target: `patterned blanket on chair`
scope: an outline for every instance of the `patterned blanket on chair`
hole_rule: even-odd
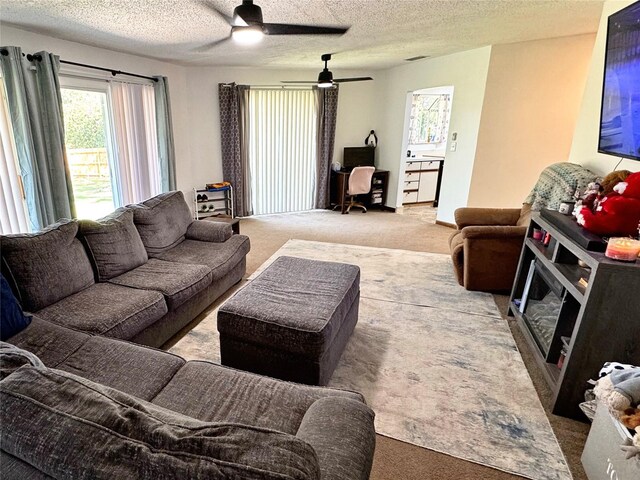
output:
[[[594,173],[580,165],[566,162],[561,162],[546,167],[542,172],[536,184],[524,202],[532,205],[531,210],[537,211],[543,208],[557,210],[562,201],[573,199],[576,191],[581,194],[585,191],[588,184],[597,180],[597,176]]]

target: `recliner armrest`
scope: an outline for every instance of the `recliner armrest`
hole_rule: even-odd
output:
[[[527,227],[515,226],[504,226],[488,225],[486,226],[470,226],[466,227],[461,230],[463,239],[494,239],[498,240],[502,238],[522,238],[526,235]]]
[[[186,239],[209,242],[221,243],[231,238],[233,233],[231,224],[220,222],[200,220],[194,220],[187,229],[186,234]]]
[[[456,224],[459,230],[469,226],[489,225],[506,226],[512,226],[516,224],[521,214],[521,208],[483,208],[463,207],[456,210],[454,214]]]

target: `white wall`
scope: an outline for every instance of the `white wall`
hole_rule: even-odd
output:
[[[456,208],[466,206],[472,173],[490,55],[490,46],[436,58],[419,61],[390,69],[384,79],[384,87],[381,106],[382,128],[378,134],[380,139],[378,156],[380,167],[390,170],[389,192],[386,204],[393,207],[401,206],[402,194],[398,187],[399,178],[404,174],[404,161],[407,154],[403,152],[405,111],[408,93],[420,89],[447,86],[454,86],[449,136],[449,140],[453,132],[458,132],[456,152],[447,151],[438,212],[438,220],[450,223],[454,222],[453,214]]]
[[[156,75],[163,75],[169,78],[171,106],[173,121],[175,148],[178,161],[176,174],[179,189],[186,190],[192,186],[184,181],[189,176],[192,168],[190,160],[189,119],[187,104],[188,97],[186,87],[187,81],[186,68],[178,65],[137,56],[125,54],[41,35],[0,24],[0,44],[8,46],[16,46],[21,47],[24,53],[33,53],[43,50],[59,55],[61,59],[111,68],[149,76]]]
[[[597,153],[604,68],[604,62],[608,16],[630,5],[635,0],[607,0],[604,5],[602,16],[596,39],[582,102],[573,138],[569,161],[582,164],[597,174],[604,175],[612,171],[618,162],[620,158]],[[620,163],[618,169],[626,169],[632,171],[640,171],[640,161],[625,159]]]
[[[222,173],[218,92],[218,83],[235,82],[239,84],[258,85],[279,85],[281,80],[314,80],[320,70],[283,70],[236,67],[194,67],[189,69],[187,85],[188,93],[188,108],[190,119],[191,171],[187,173],[184,182],[191,186],[200,185],[208,181],[217,181],[222,179]],[[379,88],[381,72],[343,71],[333,71],[335,78],[366,75],[373,77],[374,81],[341,84],[339,96],[334,155],[334,161],[342,161],[342,147],[364,145],[364,140],[371,129],[377,129],[378,119],[378,103],[376,99],[376,93]]]
[[[477,148],[467,206],[506,208],[519,207],[534,185],[543,169],[551,163],[567,162],[596,35],[588,34],[493,46],[486,87]]]

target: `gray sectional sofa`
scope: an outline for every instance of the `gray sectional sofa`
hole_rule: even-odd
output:
[[[187,361],[173,354],[128,342],[77,331],[35,317],[26,329],[10,338],[8,342],[34,354],[53,371],[77,376],[95,383],[88,386],[94,391],[109,387],[135,398],[143,410],[154,413],[145,401],[162,408],[166,416],[173,412],[182,418],[171,417],[170,425],[185,421],[184,416],[208,424],[196,423],[196,427],[240,426],[253,431],[267,431],[284,438],[292,437],[312,447],[309,472],[303,473],[270,475],[288,461],[277,457],[264,444],[262,472],[246,472],[242,475],[200,476],[194,473],[182,478],[365,480],[369,477],[375,445],[374,416],[359,393],[295,384],[232,369],[204,361]],[[94,402],[70,400],[71,405],[45,405],[48,415],[52,409],[59,415],[55,423],[66,427],[44,428],[36,422],[15,420],[25,406],[14,401],[16,397],[36,400],[38,405],[62,396],[55,388],[44,394],[24,385],[35,382],[27,375],[23,380],[18,374],[16,381],[22,380],[22,391],[0,381],[0,429],[11,428],[11,435],[1,435],[0,465],[3,479],[71,478],[55,475],[61,468],[59,456],[54,455],[54,447],[78,442],[76,420],[79,406]],[[121,454],[104,455],[99,444],[96,451],[80,449],[79,454],[67,457],[66,473],[84,469],[85,478],[114,478],[115,466],[127,462],[129,458],[118,459]],[[217,448],[212,457],[219,458],[231,451],[246,451],[246,447]],[[104,425],[105,407],[93,412]],[[176,478],[144,474],[128,478]],[[218,444],[230,437],[237,439],[238,434],[217,436]],[[92,433],[90,438],[80,439],[89,445],[98,442]],[[106,428],[110,431],[123,426],[115,421]],[[145,459],[136,457],[142,472]],[[155,466],[164,459],[155,458],[149,461]],[[73,409],[73,417],[63,413],[67,409]],[[41,418],[30,411],[30,418]],[[34,402],[28,401],[26,405],[32,408]],[[131,408],[125,416],[131,418]],[[242,455],[238,463],[246,462]],[[66,435],[74,438],[63,441]],[[82,426],[88,423],[83,417]],[[202,465],[191,465],[195,469]]]
[[[217,222],[194,220],[181,191],[160,194],[140,204],[124,207],[97,222],[84,220],[64,220],[38,233],[3,236],[0,241],[3,274],[25,310],[53,323],[94,334],[127,340],[154,347],[162,345],[243,277],[246,269],[246,256],[250,248],[249,238],[243,235],[233,235],[230,225]]]
[[[192,220],[181,192],[171,192],[120,210],[99,222],[65,220],[37,234],[4,236],[0,240],[2,272],[24,309],[35,313],[28,327],[7,339],[10,348],[18,347],[31,363],[16,365],[0,341],[0,476],[4,479],[90,478],[94,479],[137,478],[160,480],[176,478],[285,480],[365,480],[369,477],[375,445],[374,415],[359,393],[290,383],[202,361],[191,361],[152,347],[160,346],[242,277],[250,241],[243,235],[232,235],[230,225]]]

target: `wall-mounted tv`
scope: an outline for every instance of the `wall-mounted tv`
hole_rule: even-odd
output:
[[[350,170],[358,166],[374,166],[375,158],[375,148],[368,146],[364,147],[345,147],[343,155],[343,169]]]
[[[640,160],[640,0],[609,16],[606,43],[604,76],[598,152],[631,159]]]

